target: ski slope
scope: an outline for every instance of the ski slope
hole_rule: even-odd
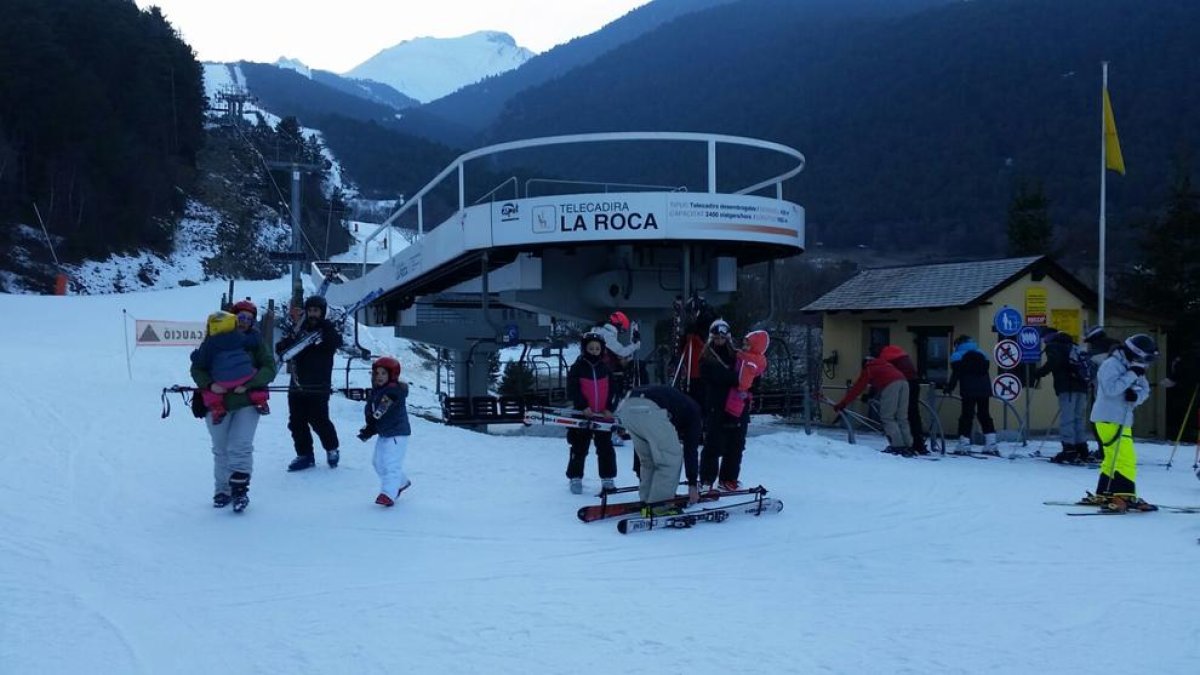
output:
[[[282,393],[258,428],[250,508],[242,515],[211,508],[211,458],[206,430],[175,397],[173,415],[160,419],[160,388],[188,381],[188,348],[138,349],[126,360],[136,318],[198,320],[217,305],[223,283],[132,294],[82,297],[0,296],[2,362],[0,493],[0,673],[61,673],[997,673],[1194,672],[1200,652],[1195,604],[1200,596],[1200,516],[1163,513],[1074,519],[1041,501],[1074,498],[1095,485],[1094,472],[1031,460],[911,460],[878,453],[879,438],[851,446],[833,432],[814,434],[764,422],[753,425],[742,480],[765,485],[788,506],[778,515],[623,536],[611,520],[582,525],[574,514],[600,485],[591,457],[582,498],[567,491],[563,432],[539,430],[490,437],[414,417],[407,469],[414,483],[394,509],[378,508],[370,445],[355,440],[362,405],[335,396],[330,407],[343,442],[341,467],[286,473],[292,453]],[[1144,465],[1139,482],[1143,497],[1166,504],[1200,504],[1200,484],[1190,471],[1192,448],[1182,448],[1171,471]],[[384,329],[368,338],[403,361],[415,409],[435,410],[433,372]],[[236,293],[259,300],[287,295],[288,281],[239,282]],[[619,448],[620,484],[632,484],[630,446]],[[1141,443],[1143,461],[1162,462],[1171,447]]]

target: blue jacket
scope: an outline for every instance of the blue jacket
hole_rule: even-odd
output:
[[[255,370],[251,354],[258,350],[262,343],[261,337],[257,330],[252,329],[246,332],[234,331],[205,337],[202,343],[191,355],[193,365],[207,370],[215,382],[236,380],[250,376]]]
[[[374,429],[377,434],[384,437],[405,436],[412,435],[406,405],[408,383],[389,383],[381,387],[376,387],[371,390],[365,408],[366,423],[368,427]]]
[[[951,376],[946,386],[947,391],[952,391],[956,383],[959,387],[960,396],[967,398],[990,398],[992,394],[990,371],[990,362],[986,354],[980,350],[975,341],[971,340],[966,340],[955,349],[950,358]]]

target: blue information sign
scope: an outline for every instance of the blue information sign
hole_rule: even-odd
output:
[[[1041,335],[1038,329],[1032,326],[1025,326],[1020,329],[1017,340],[1021,350],[1021,362],[1039,362],[1041,354]]]
[[[994,327],[999,334],[1006,337],[1010,337],[1015,335],[1021,330],[1022,324],[1022,318],[1020,313],[1017,309],[1007,306],[1005,306],[996,312],[994,319]]]

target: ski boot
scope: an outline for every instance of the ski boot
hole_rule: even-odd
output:
[[[412,483],[411,481],[407,481],[397,492],[396,497],[398,499],[402,493],[406,490],[411,487]]]
[[[233,513],[241,513],[249,505],[248,488],[250,480],[250,475],[242,472],[234,472],[231,476],[229,480],[231,491],[231,501]]]
[[[569,488],[571,493],[577,495],[582,494],[583,487],[582,486],[582,479],[578,478],[571,478],[570,481]]]
[[[604,493],[613,491],[616,489],[614,479],[602,479],[602,483],[601,492]]]
[[[1157,511],[1158,507],[1145,501],[1139,497],[1127,495],[1114,495],[1108,502],[1105,507],[1108,510],[1120,513],[1133,512],[1144,512]]]
[[[375,500],[375,504],[377,504],[386,507],[390,507],[394,506],[394,500],[386,494],[381,492],[378,495]]]
[[[293,459],[289,465],[286,471],[295,472],[305,470],[314,467],[315,463],[314,456],[310,454],[311,455],[300,455]]]
[[[231,501],[231,495],[219,492],[214,494],[213,499],[213,508],[223,508],[229,505]]]
[[[331,450],[327,450],[327,463],[330,468],[337,468],[340,460],[340,454],[339,450],[335,448]]]

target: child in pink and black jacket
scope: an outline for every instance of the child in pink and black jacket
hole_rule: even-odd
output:
[[[605,341],[602,335],[590,331],[581,338],[581,354],[568,371],[567,390],[575,410],[581,411],[585,418],[611,421],[615,393],[611,380],[609,369],[604,360]],[[615,487],[614,481],[617,471],[616,457],[610,430],[599,430],[572,428],[566,433],[570,451],[566,472],[572,494],[581,494],[585,463],[590,443],[595,442],[599,474],[602,481],[602,489],[609,490]]]

